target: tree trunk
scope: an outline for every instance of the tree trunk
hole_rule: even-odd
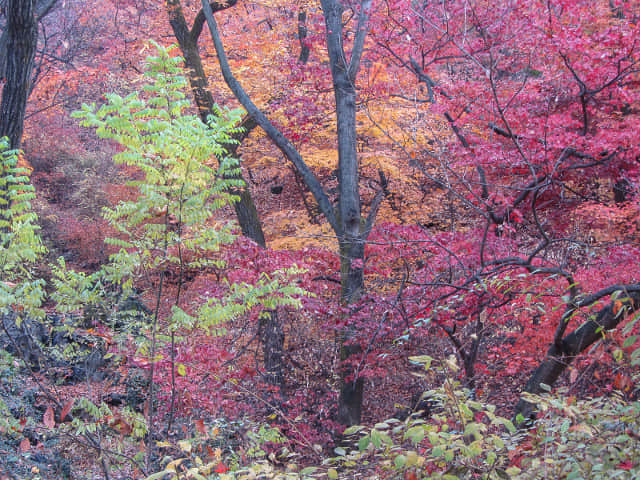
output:
[[[7,76],[6,74],[7,60],[9,56],[8,51],[9,34],[8,32],[7,25],[5,25],[0,34],[0,84]],[[40,21],[44,17],[51,12],[54,6],[58,0],[37,0],[34,6],[35,12],[36,22]]]
[[[603,337],[604,333],[617,327],[620,322],[627,318],[629,313],[640,308],[640,285],[631,285],[633,286],[622,287],[618,290],[623,292],[619,299],[604,307],[591,319],[584,323],[562,339],[561,345],[551,345],[544,359],[532,375],[524,388],[525,393],[538,394],[545,392],[543,385],[552,386],[563,372],[573,361],[576,357],[594,343]],[[515,408],[515,417],[522,415],[526,424],[535,418],[536,405],[521,398]]]
[[[353,342],[356,332],[355,326],[347,325],[339,335],[340,347],[339,357],[341,362],[340,377],[340,392],[338,402],[338,421],[344,425],[356,425],[361,423],[361,418],[364,387],[363,378],[354,377],[357,373],[352,365],[354,357],[362,353],[361,344]],[[359,299],[364,286],[363,269],[361,265],[357,265],[358,261],[362,261],[364,254],[364,242],[358,239],[354,242],[341,242],[341,302],[347,305],[355,303]]]
[[[282,388],[284,385],[284,341],[285,337],[278,312],[275,310],[267,312],[268,316],[261,318],[259,326],[259,335],[263,348],[263,361],[265,369],[266,379],[269,384],[278,386]]]
[[[266,242],[263,230],[261,224],[258,212],[248,187],[248,185],[239,190],[231,190],[230,193],[239,196],[239,201],[234,203],[234,207],[239,224],[241,228],[242,235],[253,240],[262,248],[266,248]],[[244,180],[240,172],[239,178]]]
[[[182,51],[189,74],[190,81],[200,118],[206,122],[208,116],[214,113],[214,98],[207,87],[207,79],[202,63],[197,44],[205,19],[202,12],[195,18],[193,27],[189,31],[179,0],[167,0],[167,10],[171,27]],[[259,335],[263,348],[264,364],[267,382],[284,389],[284,345],[285,335],[276,310],[267,312],[265,317],[260,320]],[[266,241],[256,206],[251,195],[248,185],[245,180],[245,188],[230,190],[232,194],[239,196],[239,201],[234,203],[235,212],[243,235],[253,240],[262,248],[266,248]],[[243,130],[233,136],[237,143],[228,146],[229,155],[235,156],[239,145],[257,125],[252,116],[246,116],[242,123]],[[237,0],[231,0],[226,3],[211,3],[213,10],[218,11],[235,5]],[[244,181],[241,171],[237,178]]]
[[[20,148],[27,102],[30,90],[32,73],[37,43],[38,32],[33,0],[7,0],[7,22],[5,27],[6,35],[5,84],[2,91],[2,99],[0,105],[0,137],[8,136],[11,147],[15,149]]]
[[[356,104],[355,71],[351,64],[347,64],[342,43],[342,26],[343,6],[338,0],[321,0],[326,25],[327,41],[336,106],[338,147],[339,213],[340,229],[337,233],[341,251],[341,301],[347,305],[357,302],[361,295],[364,285],[363,275],[365,238],[368,232],[363,232],[361,213],[361,200],[359,192],[359,170],[356,136]],[[360,345],[353,343],[355,332],[354,327],[347,325],[340,335],[340,358],[342,363],[339,401],[338,406],[338,421],[345,425],[360,424],[363,396],[363,378],[353,378],[358,373],[348,366],[352,357],[361,353]]]

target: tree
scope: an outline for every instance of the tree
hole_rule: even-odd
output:
[[[207,89],[207,76],[203,68],[198,48],[198,42],[205,20],[202,11],[197,14],[192,27],[189,29],[179,0],[168,0],[166,4],[169,21],[185,59],[185,64],[189,72],[189,78],[200,117],[206,122],[207,117],[213,113],[214,103],[212,94]],[[249,188],[246,186],[233,192],[241,199],[233,205],[243,234],[262,246],[266,246],[265,238],[255,205],[251,196]],[[247,137],[256,125],[250,117],[246,117],[242,123],[242,129],[234,135],[235,143],[229,145],[230,154],[235,155],[239,144]],[[217,11],[225,9],[235,5],[235,1],[227,3],[214,3],[212,8]],[[239,179],[244,181],[239,171]]]
[[[33,0],[8,0],[7,5],[6,40],[6,58],[4,67],[0,70],[4,72],[5,82],[2,93],[2,100],[0,104],[0,137],[8,137],[12,148],[19,148],[23,130],[25,112],[27,99],[30,92],[31,78],[37,43],[38,33],[36,15]]]
[[[206,122],[207,117],[214,113],[214,102],[212,94],[207,88],[207,76],[204,70],[197,44],[205,22],[203,9],[198,12],[193,22],[193,26],[189,28],[179,0],[168,0],[166,4],[170,24],[183,54],[196,104],[201,118]],[[258,332],[264,348],[265,367],[270,381],[281,387],[284,380],[283,374],[282,355],[285,338],[277,310],[260,317],[258,328]],[[237,218],[243,234],[265,249],[266,242],[260,219],[248,185],[244,181],[241,170],[236,170],[237,178],[243,182],[244,186],[229,192],[239,197],[239,201],[233,203]],[[229,154],[237,155],[238,147],[257,125],[251,116],[246,116],[243,120],[240,130],[233,135],[234,143],[228,146]],[[219,11],[234,6],[236,1],[225,3],[211,3],[212,10]]]
[[[164,365],[171,379],[168,430],[170,430],[176,406],[177,385],[176,372],[185,377],[185,365],[176,365],[177,337],[184,332],[204,331],[213,337],[223,334],[224,324],[257,308],[275,311],[278,307],[297,306],[304,291],[290,284],[289,274],[296,274],[295,268],[273,273],[271,277],[263,272],[253,285],[239,282],[227,282],[228,292],[220,298],[209,294],[199,297],[196,308],[186,304],[183,293],[186,271],[190,269],[208,270],[220,267],[224,262],[214,255],[225,245],[235,241],[231,222],[222,222],[212,227],[215,211],[237,200],[228,187],[242,187],[233,170],[238,168],[238,162],[227,154],[224,146],[233,142],[231,136],[239,119],[239,112],[213,108],[217,115],[208,115],[208,126],[198,116],[185,114],[189,103],[185,98],[186,81],[179,66],[184,59],[170,55],[171,50],[155,45],[159,54],[148,57],[145,75],[149,80],[142,93],[135,92],[123,98],[115,94],[107,94],[108,102],[97,109],[86,104],[74,116],[82,119],[82,125],[94,128],[100,137],[115,140],[124,148],[113,160],[141,172],[141,178],[129,182],[137,194],[136,200],[119,202],[114,208],[105,209],[105,216],[118,234],[106,242],[118,248],[104,268],[103,278],[129,292],[136,281],[144,277],[156,278],[153,317],[146,349],[149,359],[149,406],[147,429],[154,432],[154,379],[162,348],[159,331],[168,328],[170,341]],[[178,277],[175,292],[169,291],[167,277],[172,273]],[[220,159],[217,166],[210,166],[212,156]],[[151,448],[147,457],[147,469],[151,461]],[[168,300],[169,312],[161,307]],[[181,347],[185,349],[188,342],[183,339]]]
[[[19,148],[22,135],[26,108],[26,103],[32,87],[32,75],[38,38],[38,21],[50,12],[57,0],[6,0],[5,12],[6,18],[5,24],[0,35],[0,80],[4,80],[0,110],[0,137],[7,136],[13,148]]]
[[[419,307],[449,337],[472,380],[479,344],[491,320],[497,324],[517,319],[523,330],[512,349],[527,353],[527,359],[514,359],[510,371],[541,362],[524,389],[539,394],[542,384],[552,385],[571,361],[637,309],[638,277],[618,260],[635,256],[637,200],[633,198],[639,179],[637,142],[631,140],[640,119],[637,110],[639,61],[637,43],[637,4],[623,3],[561,2],[557,5],[517,2],[496,5],[462,0],[440,6],[388,3],[391,21],[376,24],[373,35],[381,53],[398,69],[414,75],[417,109],[438,113],[451,132],[432,146],[417,142],[403,147],[406,155],[423,174],[452,195],[457,206],[475,215],[467,231],[428,240],[440,251],[413,280],[430,300]],[[542,324],[552,332],[552,345],[542,359],[537,352]],[[516,411],[529,414],[531,405],[520,401]],[[617,186],[624,180],[626,186],[623,203]],[[506,353],[512,347],[506,343],[501,350]]]
[[[345,305],[353,304],[358,300],[364,287],[364,247],[382,199],[382,192],[375,198],[365,219],[362,214],[362,201],[359,190],[359,166],[356,139],[356,119],[357,101],[356,82],[367,35],[371,1],[366,0],[350,8],[337,0],[322,1],[322,10],[325,23],[326,39],[336,107],[338,156],[338,204],[334,206],[322,185],[296,148],[253,102],[245,92],[231,71],[210,4],[204,0],[203,10],[215,47],[220,67],[226,83],[249,114],[293,165],[317,203],[319,209],[333,230],[339,245],[340,263],[341,298]],[[363,390],[363,378],[354,378],[353,372],[343,372],[339,404],[338,418],[343,424],[352,425],[360,422]],[[358,345],[351,343],[353,332],[346,326],[341,335],[341,358],[345,363],[359,351]],[[343,23],[343,14],[350,9],[358,19],[355,27]],[[344,44],[348,33],[353,34],[353,44],[349,53]]]

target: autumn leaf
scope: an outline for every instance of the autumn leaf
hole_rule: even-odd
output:
[[[622,301],[618,300],[616,301],[615,302],[613,308],[613,314],[617,316],[623,307],[624,305]]]
[[[24,453],[28,451],[31,447],[31,446],[30,442],[28,438],[25,438],[20,442],[19,447],[19,451],[22,453]]]
[[[196,420],[195,421],[195,425],[196,429],[200,434],[204,435],[207,433],[206,428],[202,419],[198,419]]]
[[[122,435],[127,435],[131,434],[133,430],[133,426],[128,422],[120,415],[114,415],[108,422],[109,426],[118,432]]]
[[[629,460],[626,460],[618,464],[617,468],[624,470],[631,470],[635,467],[634,466],[633,462]]]
[[[54,412],[51,406],[48,406],[44,414],[43,421],[44,425],[49,429],[53,429],[55,426]]]
[[[70,412],[74,404],[75,399],[70,399],[63,407],[60,417],[60,421],[64,421],[64,420]]]

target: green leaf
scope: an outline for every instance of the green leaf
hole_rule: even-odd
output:
[[[347,436],[358,432],[362,430],[364,427],[359,425],[355,425],[347,428],[343,431],[343,435]]]
[[[407,458],[406,456],[401,454],[401,455],[396,456],[394,460],[394,465],[395,463],[396,468],[400,469],[404,468],[407,463]]]
[[[452,450],[446,450],[444,453],[444,458],[447,463],[449,463],[453,460],[454,456],[454,451]]]
[[[381,433],[375,429],[371,431],[370,436],[371,442],[375,447],[379,449],[381,447],[382,443]]]
[[[433,360],[433,358],[427,355],[422,355],[418,356],[413,356],[409,357],[409,361],[413,363],[418,364],[424,365],[425,370],[429,369]]]
[[[404,435],[404,439],[410,439],[414,445],[420,443],[424,439],[425,435],[425,428],[419,424],[418,426],[414,426],[410,428],[406,431]]]
[[[521,471],[521,469],[515,466],[511,466],[505,470],[506,474],[510,477],[514,477],[520,473]]]
[[[361,452],[362,451],[366,450],[371,442],[371,438],[368,434],[359,440],[358,444],[358,448]]]
[[[144,480],[159,480],[164,479],[166,475],[174,473],[174,472],[163,470],[163,471],[155,473],[145,478]]]

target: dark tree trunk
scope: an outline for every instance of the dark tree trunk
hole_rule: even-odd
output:
[[[167,10],[171,27],[182,51],[189,74],[190,81],[196,103],[201,119],[206,122],[209,115],[214,113],[214,98],[207,87],[207,81],[198,48],[198,41],[206,18],[201,11],[197,16],[190,31],[182,11],[180,0],[167,0]],[[284,389],[284,345],[285,335],[277,311],[270,311],[259,321],[259,334],[263,349],[264,362],[267,382]],[[256,206],[245,181],[245,188],[230,191],[239,197],[239,201],[234,203],[235,212],[243,235],[255,241],[260,246],[266,249],[266,241]],[[257,125],[252,116],[246,116],[242,123],[243,131],[237,133],[234,138],[238,143],[229,145],[227,149],[230,155],[236,156],[237,148]],[[210,3],[212,10],[217,11],[234,6],[237,0],[231,0],[226,3]],[[237,179],[244,180],[240,172]]]
[[[338,421],[345,425],[358,425],[361,421],[364,386],[363,378],[353,376],[358,374],[351,364],[354,357],[362,353],[361,345],[354,340],[356,332],[354,326],[347,325],[340,335],[340,359],[341,363],[340,380],[340,391],[338,401]],[[351,304],[356,302],[360,296],[364,287],[363,268],[354,264],[354,260],[364,260],[364,240],[357,239],[353,242],[341,242],[341,299],[344,304]]]
[[[0,106],[0,137],[8,136],[11,148],[20,148],[27,100],[30,92],[31,78],[37,44],[38,32],[33,0],[8,0],[7,5],[6,40],[5,79]]]
[[[268,316],[261,318],[259,326],[259,334],[261,342],[263,346],[263,360],[267,382],[280,387],[284,387],[284,341],[285,337],[278,312],[274,310],[268,312]]]
[[[341,301],[348,305],[357,302],[361,295],[364,285],[363,273],[365,240],[368,234],[363,225],[361,211],[361,198],[359,192],[359,167],[356,136],[356,98],[355,79],[358,68],[358,52],[353,52],[351,62],[347,63],[343,47],[343,33],[342,20],[344,7],[341,2],[336,0],[322,0],[321,4],[324,13],[327,35],[327,43],[332,75],[337,117],[339,204],[339,230],[337,234],[340,245],[341,261]],[[364,388],[363,379],[353,377],[358,373],[352,368],[345,368],[355,356],[361,353],[360,345],[353,342],[355,334],[354,327],[348,325],[341,334],[340,358],[342,362],[340,392],[338,406],[338,421],[345,425],[354,425],[360,423]]]
[[[234,207],[239,224],[241,228],[242,235],[253,240],[262,248],[266,248],[266,242],[264,234],[256,207],[248,187],[237,190],[232,190],[231,193],[239,196],[239,201],[234,203]],[[239,178],[244,180],[240,173]]]
[[[617,327],[619,323],[627,317],[629,313],[640,308],[640,284],[617,288],[623,293],[618,300],[604,307],[591,319],[563,338],[560,345],[553,344],[549,349],[544,359],[531,376],[524,389],[526,393],[539,394],[544,392],[543,384],[551,387],[577,356],[602,337],[604,332],[611,330]],[[536,405],[521,398],[515,409],[515,417],[522,415],[526,423],[535,418]],[[607,290],[615,290],[615,286]]]
[[[195,19],[193,28],[189,31],[179,0],[167,0],[166,4],[170,24],[184,56],[186,66],[189,72],[189,77],[199,115],[203,121],[207,123],[207,118],[214,113],[214,102],[212,94],[207,88],[207,79],[202,63],[197,44],[204,22],[204,14],[199,14]],[[266,242],[257,210],[247,184],[244,180],[241,171],[236,178],[243,181],[246,186],[241,189],[234,189],[230,192],[239,197],[239,201],[234,203],[235,212],[243,235],[253,240],[262,247],[266,247]],[[229,155],[235,156],[239,145],[257,125],[252,118],[246,117],[242,124],[243,130],[233,137],[238,143],[230,144],[227,148]],[[223,4],[213,3],[212,8],[216,11],[228,8],[237,2],[231,1]]]

